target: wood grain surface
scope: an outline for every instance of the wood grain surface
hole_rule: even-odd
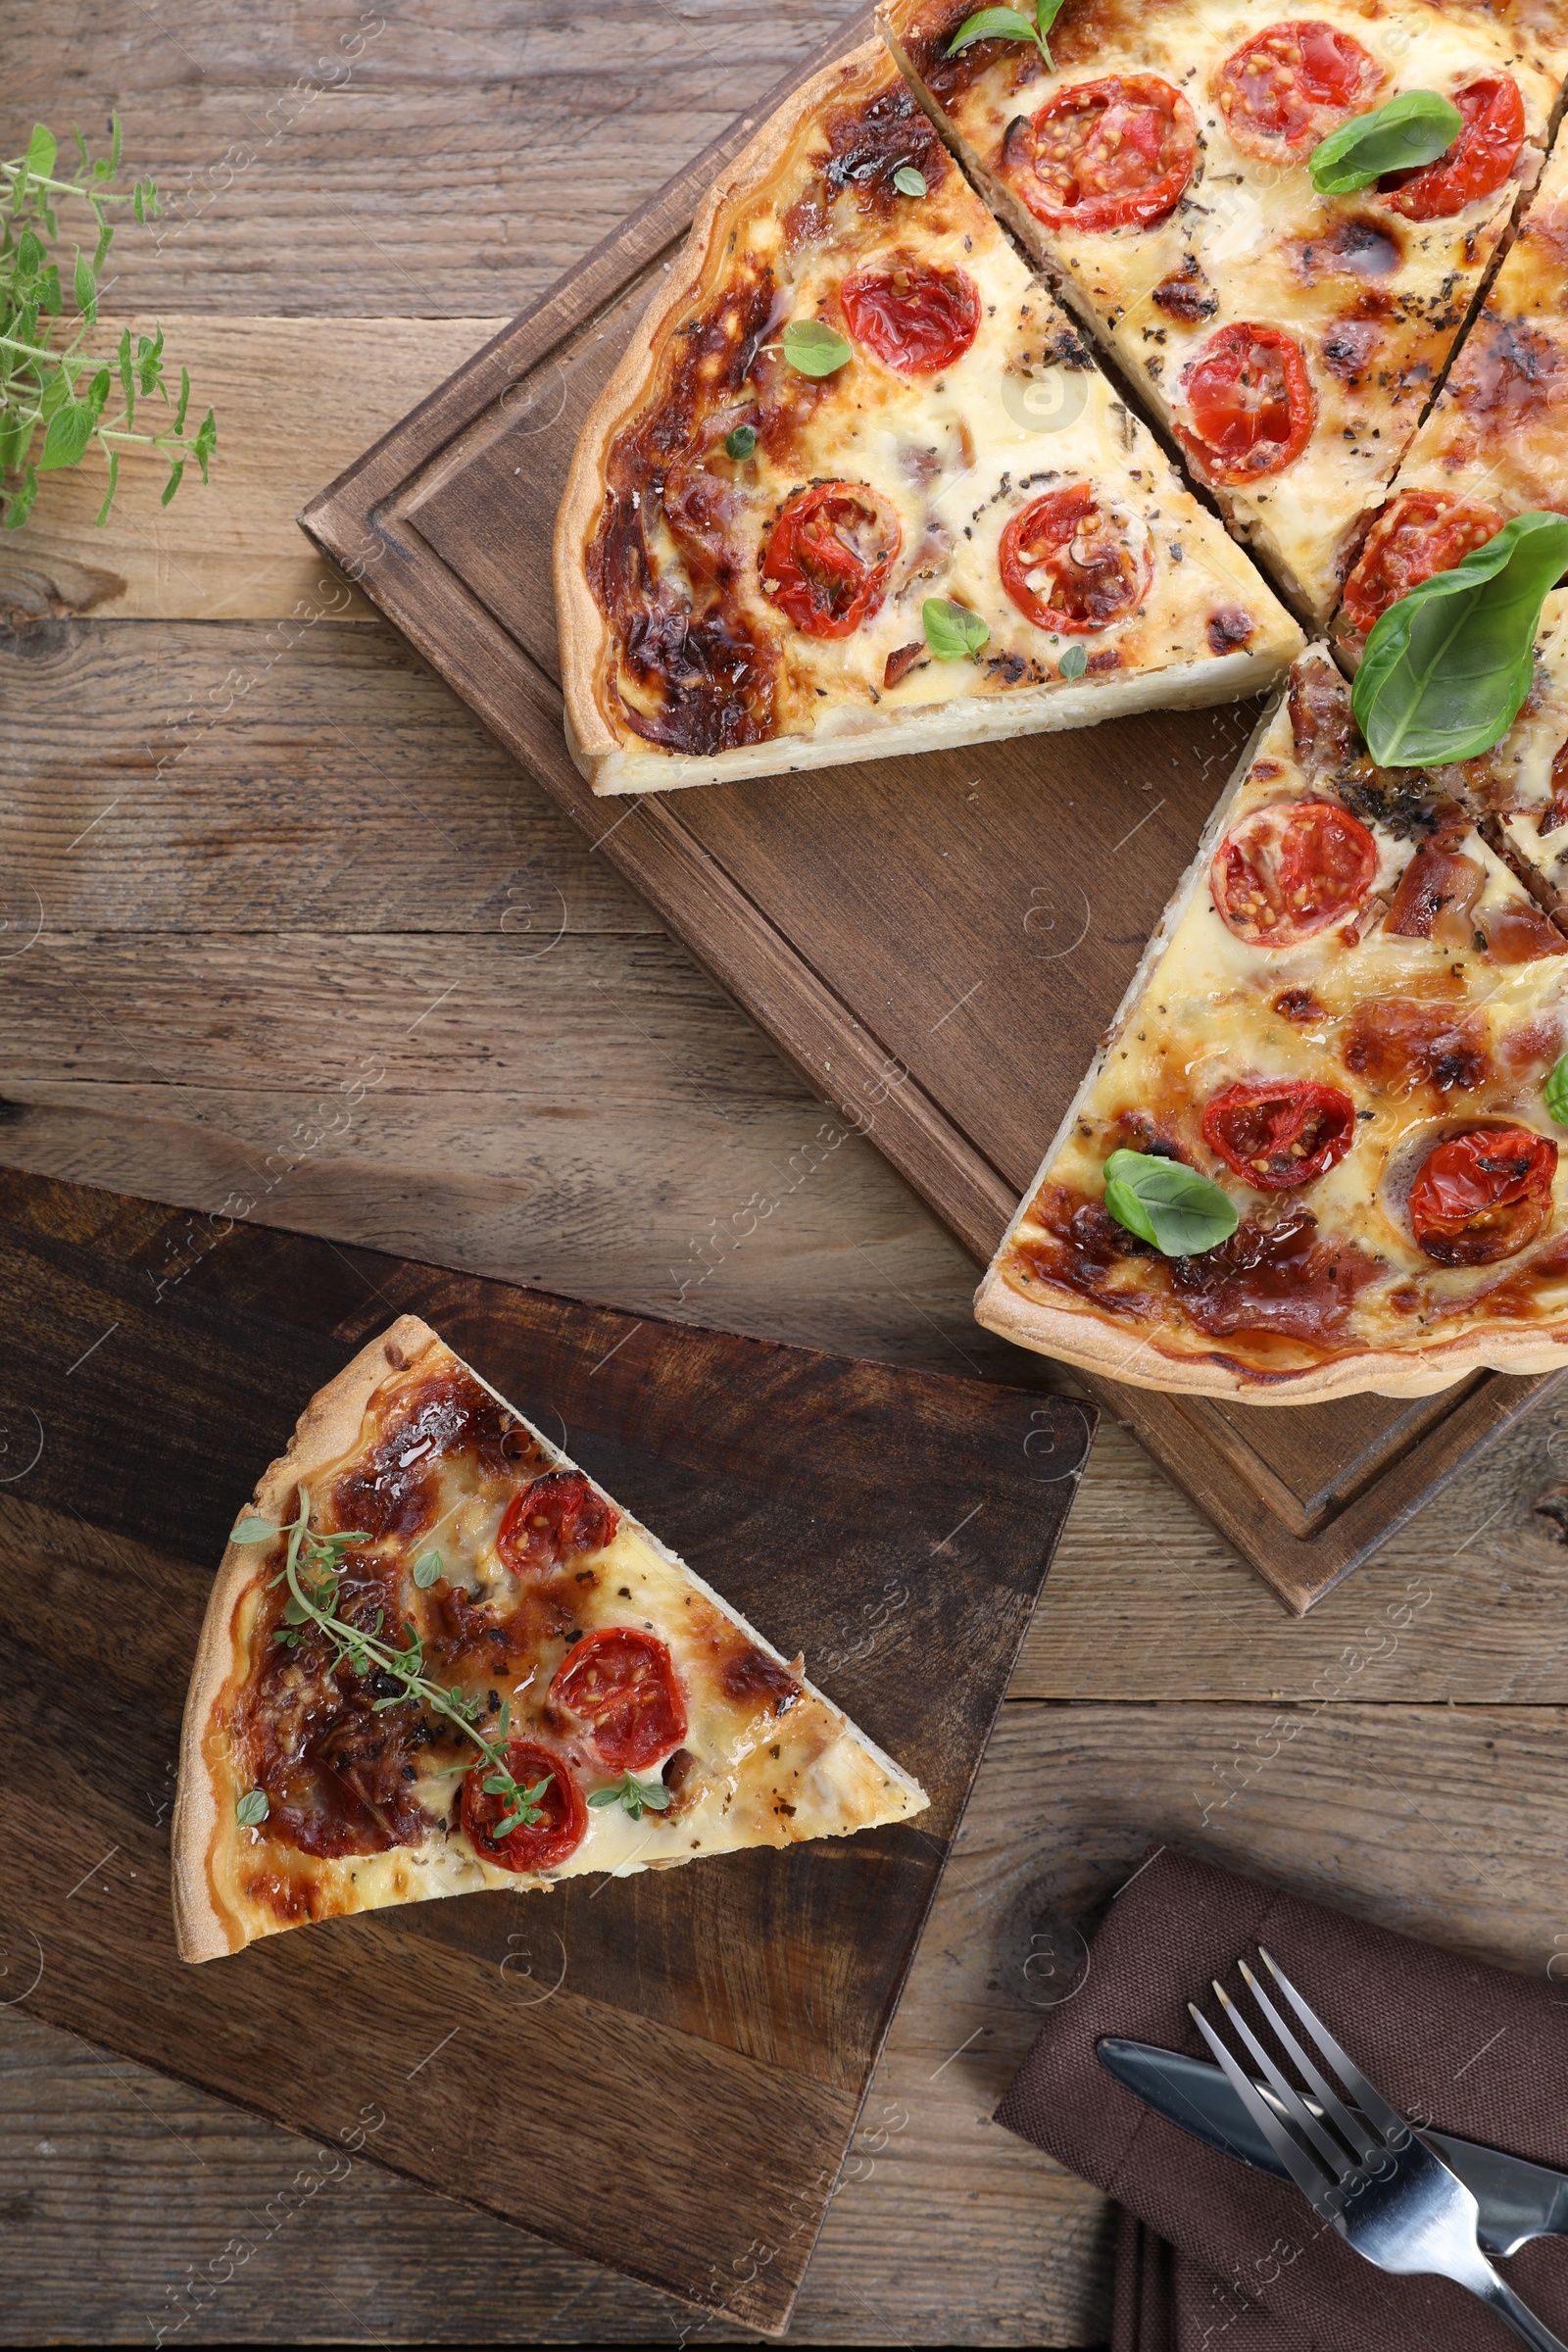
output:
[[[2,0],[0,149],[15,154],[34,117],[93,130],[119,103],[132,159],[151,161],[180,197],[161,244],[122,237],[108,308],[181,318],[171,346],[217,388],[221,441],[210,490],[188,483],[173,509],[209,566],[188,604],[161,559],[146,489],[90,541],[59,474],[0,562],[56,580],[66,560],[126,581],[118,620],[61,612],[0,636],[0,1161],[214,1209],[246,1185],[254,1218],[619,1304],[927,1367],[1049,1385],[1054,1377],[972,1325],[972,1266],[936,1220],[664,935],[645,905],[384,623],[318,616],[281,633],[258,553],[289,564],[296,491],[363,443],[356,411],[377,397],[353,321],[385,316],[409,369],[428,333],[428,385],[458,357],[451,343],[537,296],[838,22],[826,0],[685,0],[624,12],[608,39],[556,0],[386,8],[345,89],[316,66],[363,13],[318,0],[245,13],[206,0],[86,0],[56,14]],[[985,2121],[1039,2014],[1038,1935],[1066,1943],[1054,1883],[1089,1901],[1152,1833],[1541,1972],[1568,1947],[1558,1860],[1568,1830],[1555,1762],[1568,1694],[1568,1416],[1552,1402],[1508,1434],[1304,1621],[1293,1621],[1122,1428],[1102,1428],[803,2288],[792,2341],[1095,2345],[1107,2332],[1105,2203]],[[0,2341],[678,2341],[690,2314],[664,2296],[363,2163],[313,2196],[284,2201],[307,2145],[277,2126],[8,2009],[0,2031]],[[288,364],[270,432],[224,435],[230,327],[271,320]],[[334,973],[391,970],[396,992],[331,1020]],[[993,1903],[1041,1887],[1020,1940],[984,1947]],[[564,954],[596,954],[601,988],[558,989],[551,966]],[[498,1020],[529,1054],[501,1083],[490,1060]],[[441,948],[504,956],[485,988]],[[24,1951],[5,1945],[0,2004],[22,1989]],[[387,1073],[344,1115],[362,1054]],[[24,984],[24,961],[54,956],[54,987]],[[167,976],[144,1005],[141,958]]]
[[[789,2313],[1094,1430],[1088,1406],[628,1316],[225,1218],[203,1220],[112,1194],[8,1173],[0,1181],[0,1420],[7,1446],[5,1640],[12,1679],[0,1813],[12,1877],[3,1932],[13,1954],[32,1940],[39,1964],[25,2009],[355,2153],[373,2139],[374,2162],[671,2291],[719,2319],[779,2332]],[[169,1879],[167,1796],[196,1637],[228,1525],[308,1400],[374,1332],[417,1313],[752,1619],[920,1781],[931,1801],[920,1821],[680,1872],[572,1883],[555,1900],[430,1903],[264,1943],[241,1960],[189,1970],[172,1946]],[[932,1678],[924,1661],[962,1658],[963,1673]]]

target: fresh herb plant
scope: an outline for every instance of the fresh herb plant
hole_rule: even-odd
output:
[[[962,606],[943,598],[927,598],[922,605],[922,625],[927,644],[933,656],[940,661],[956,661],[978,654],[989,640],[991,631],[981,615]]]
[[[974,43],[986,39],[1022,40],[1036,45],[1050,70],[1055,70],[1047,38],[1065,0],[1039,0],[1034,20],[1020,10],[1007,7],[988,7],[965,19],[949,44],[945,55],[952,58]]]
[[[662,1813],[671,1803],[671,1791],[662,1781],[640,1782],[628,1771],[619,1784],[596,1790],[587,1800],[591,1807],[602,1809],[619,1803],[634,1821],[641,1819],[645,1809]]]
[[[1544,1084],[1544,1099],[1548,1113],[1556,1123],[1568,1125],[1568,1054],[1555,1063]]]
[[[0,216],[0,507],[7,529],[19,528],[30,512],[42,472],[77,465],[96,441],[108,463],[107,486],[96,523],[104,525],[115,498],[122,450],[132,445],[151,448],[167,459],[171,469],[161,499],[168,506],[193,457],[205,481],[218,435],[212,409],[192,435],[186,431],[190,395],[189,372],[181,368],[179,396],[169,421],[155,432],[136,428],[137,402],[157,397],[170,408],[161,327],[150,337],[123,330],[113,356],[84,348],[97,321],[100,275],[115,233],[109,208],[128,206],[138,223],[159,215],[159,200],[151,178],[140,178],[129,191],[113,187],[121,163],[121,124],[115,115],[109,155],[93,159],[75,131],[80,177],[57,177],[58,142],[45,125],[35,124],[24,156],[0,165],[0,202],[9,197],[9,210]],[[69,198],[85,204],[98,231],[91,258],[75,246],[69,288],[77,322],[68,340],[56,346],[57,323],[66,314],[61,261],[49,252],[59,237],[56,207]]]
[[[1216,1184],[1183,1163],[1119,1148],[1104,1161],[1106,1210],[1115,1221],[1170,1257],[1200,1255],[1230,1238],[1240,1221],[1235,1204]]]
[[[230,1541],[243,1546],[288,1538],[284,1566],[270,1584],[288,1588],[281,1625],[273,1639],[294,1650],[317,1631],[362,1679],[389,1678],[397,1687],[371,1702],[376,1713],[411,1700],[444,1719],[477,1748],[488,1770],[481,1785],[486,1793],[504,1798],[510,1810],[486,1833],[493,1842],[539,1820],[553,1774],[526,1788],[509,1772],[506,1756],[511,1702],[502,1700],[494,1740],[477,1727],[486,1709],[455,1686],[444,1690],[424,1672],[423,1642],[416,1628],[406,1621],[404,1646],[394,1649],[382,1636],[381,1610],[368,1632],[341,1618],[341,1577],[347,1547],[374,1540],[362,1532],[320,1536],[310,1530],[310,1494],[301,1484],[297,1518],[280,1527],[252,1515],[235,1526]],[[439,1574],[439,1555],[426,1553],[415,1570],[434,1559]],[[260,1794],[251,1790],[241,1804]]]
[[[1568,516],[1537,510],[1516,516],[1452,568],[1430,575],[1381,615],[1371,631],[1352,690],[1352,710],[1371,757],[1381,766],[1424,765],[1462,760],[1487,752],[1508,732],[1531,688],[1536,634],[1544,598],[1568,566]]]
[[[1434,162],[1449,148],[1463,125],[1459,110],[1436,91],[1421,89],[1401,93],[1384,106],[1349,122],[1316,145],[1308,161],[1314,188],[1321,194],[1346,194],[1361,189],[1389,172],[1418,168]]]

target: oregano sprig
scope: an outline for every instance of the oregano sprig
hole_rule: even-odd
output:
[[[270,1585],[287,1587],[282,1623],[273,1638],[293,1650],[316,1629],[363,1680],[389,1677],[398,1687],[373,1700],[375,1712],[412,1700],[443,1718],[477,1747],[488,1770],[482,1786],[486,1792],[503,1798],[511,1810],[487,1835],[496,1842],[518,1827],[532,1827],[542,1816],[544,1795],[555,1776],[547,1775],[529,1788],[517,1782],[507,1766],[506,1751],[511,1702],[502,1700],[495,1741],[478,1729],[485,1708],[455,1686],[443,1690],[424,1671],[423,1642],[414,1624],[405,1622],[405,1646],[395,1650],[384,1638],[380,1609],[368,1631],[341,1617],[341,1578],[347,1546],[375,1540],[363,1532],[320,1536],[310,1529],[310,1491],[300,1484],[298,1516],[281,1527],[252,1515],[235,1526],[230,1541],[245,1545],[288,1538],[284,1565]],[[416,1569],[438,1555],[426,1553]]]
[[[217,439],[216,416],[210,408],[193,435],[185,431],[191,392],[187,369],[181,368],[177,405],[164,381],[163,330],[133,338],[126,327],[114,354],[89,352],[85,342],[98,321],[99,280],[115,232],[109,209],[128,206],[139,224],[160,215],[158,192],[150,177],[139,178],[129,190],[112,187],[121,164],[121,124],[115,115],[109,155],[93,158],[77,130],[78,178],[57,176],[58,142],[45,124],[35,124],[24,155],[0,165],[0,200],[10,199],[0,221],[0,512],[9,530],[19,528],[30,512],[42,473],[79,464],[95,442],[108,461],[107,490],[96,520],[103,527],[115,500],[122,450],[140,445],[166,457],[171,467],[161,501],[167,507],[194,457],[206,481]],[[55,208],[67,198],[85,204],[98,230],[91,258],[74,246],[69,295],[78,320],[68,341],[56,346],[57,324],[67,314],[61,260],[48,249],[60,237]],[[170,421],[155,432],[136,429],[136,404],[156,396],[174,411]],[[111,407],[118,378],[120,406]]]

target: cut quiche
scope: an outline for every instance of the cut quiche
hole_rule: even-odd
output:
[[[1568,13],[1538,0],[1460,8],[1420,0],[1328,0],[1273,15],[1254,0],[1068,0],[1050,31],[1051,64],[1031,40],[984,39],[948,54],[970,10],[965,0],[884,0],[878,21],[965,169],[1174,435],[1190,465],[1305,618],[1327,627],[1362,515],[1391,479],[1518,202],[1537,175],[1568,59]],[[1387,173],[1350,193],[1318,194],[1309,160],[1326,136],[1414,91],[1433,92],[1457,110],[1458,135],[1426,168]]]
[[[416,1317],[402,1316],[305,1407],[287,1452],[268,1469],[224,1554],[208,1607],[186,1707],[173,1833],[174,1915],[180,1955],[199,1962],[306,1921],[483,1888],[541,1888],[582,1873],[655,1870],[750,1846],[784,1846],[909,1819],[928,1805],[919,1785],[853,1725],[729,1605],[554,1447]]]
[[[582,434],[559,520],[555,557],[568,741],[579,767],[601,794],[667,789],[1087,723],[1133,710],[1232,700],[1275,681],[1300,647],[1301,635],[1253,567],[1193,496],[956,167],[881,43],[873,42],[805,84],[716,184]]]
[[[1286,1404],[1364,1391],[1405,1396],[1439,1389],[1483,1366],[1533,1373],[1568,1362],[1568,1176],[1546,1085],[1568,1040],[1568,941],[1494,847],[1488,761],[1438,771],[1377,769],[1364,756],[1340,673],[1320,647],[1295,664],[1289,692],[1223,801],[1094,1067],[1005,1236],[976,1299],[981,1323],[1026,1346],[1134,1384]],[[1209,1229],[1173,1242],[1136,1201],[1130,1227],[1118,1182],[1142,1185],[1142,1199],[1189,1200]]]

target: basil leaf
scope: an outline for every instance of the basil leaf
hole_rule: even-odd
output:
[[[438,1550],[430,1550],[423,1554],[415,1562],[412,1573],[416,1587],[423,1591],[431,1588],[443,1573],[442,1559]]]
[[[780,340],[783,353],[789,364],[808,376],[825,377],[844,366],[852,357],[852,348],[847,339],[820,319],[808,318],[790,321]]]
[[[752,457],[756,449],[758,437],[756,428],[749,424],[742,424],[734,428],[727,434],[724,445],[726,453],[732,460],[745,461]]]
[[[1545,1106],[1553,1121],[1568,1125],[1568,1054],[1564,1054],[1555,1065],[1545,1081],[1544,1093]]]
[[[1065,0],[1038,0],[1037,16],[1041,45],[1049,60],[1050,51],[1046,47],[1046,37],[1053,27]]]
[[[600,1809],[621,1803],[622,1789],[621,1785],[614,1785],[593,1791],[587,1798],[588,1805],[592,1808]]]
[[[1438,764],[1469,759],[1488,751],[1508,732],[1531,688],[1535,638],[1544,598],[1568,565],[1568,516],[1537,510],[1512,518],[1494,537],[1448,570],[1433,574],[1384,612],[1371,631],[1352,689],[1352,710],[1374,762],[1383,766]]]
[[[951,59],[977,41],[994,38],[1024,40],[1044,46],[1036,24],[1018,10],[1005,7],[984,8],[963,22],[944,53]]]
[[[637,1793],[642,1804],[652,1810],[662,1812],[669,1807],[672,1791],[661,1781],[656,1780],[649,1783],[637,1785]]]
[[[927,182],[923,174],[915,167],[906,164],[899,166],[893,175],[893,185],[900,193],[912,198],[923,198],[928,192]]]
[[[256,1788],[246,1791],[238,1798],[235,1809],[237,1822],[243,1827],[257,1827],[268,1818],[270,1810],[269,1799],[264,1789]]]
[[[229,1541],[234,1544],[244,1545],[266,1542],[280,1533],[277,1527],[257,1516],[247,1516],[241,1520],[232,1532]]]
[[[1058,666],[1059,675],[1065,680],[1075,680],[1084,675],[1088,664],[1087,649],[1080,643],[1070,646],[1061,657]]]
[[[58,153],[57,141],[44,123],[34,123],[24,162],[24,172],[28,176],[47,178],[52,175]]]
[[[979,614],[947,599],[927,598],[922,605],[922,626],[931,653],[940,661],[961,660],[978,653],[988,641],[991,633],[988,625]]]
[[[1230,1237],[1236,1230],[1240,1219],[1235,1205],[1220,1188],[1186,1164],[1123,1149],[1113,1152],[1104,1163],[1106,1210],[1118,1223],[1170,1257],[1202,1254]]]
[[[1436,91],[1419,89],[1400,94],[1383,107],[1350,122],[1316,145],[1308,161],[1313,185],[1319,194],[1345,194],[1363,188],[1386,172],[1420,167],[1435,161],[1450,147],[1463,125],[1459,110]]]

